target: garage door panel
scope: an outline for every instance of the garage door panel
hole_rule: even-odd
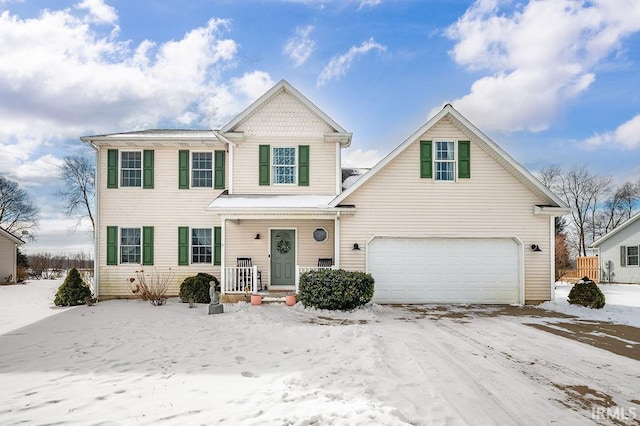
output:
[[[493,239],[393,238],[374,238],[367,247],[368,270],[376,279],[374,301],[381,303],[517,303],[519,299],[519,279],[520,257],[518,244],[512,239]]]

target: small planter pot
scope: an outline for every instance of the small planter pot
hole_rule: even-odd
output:
[[[285,298],[285,302],[287,306],[292,306],[296,304],[297,300],[297,296],[294,294],[290,295],[286,295]]]
[[[261,305],[262,303],[262,296],[260,295],[251,295],[251,305]]]

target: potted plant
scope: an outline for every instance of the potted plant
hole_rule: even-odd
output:
[[[297,297],[295,293],[291,293],[293,294],[289,294],[285,295],[285,302],[287,306],[291,306],[295,305],[297,301]]]

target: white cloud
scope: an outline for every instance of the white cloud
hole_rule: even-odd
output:
[[[382,0],[361,0],[359,5],[358,10],[360,10],[364,8],[364,7],[368,7],[372,8],[377,6],[381,4],[382,2]]]
[[[301,66],[307,61],[315,49],[315,42],[309,38],[310,33],[313,31],[314,27],[310,25],[302,27],[298,27],[294,30],[294,34],[287,42],[283,50],[283,53],[289,56],[296,66]]]
[[[42,184],[51,184],[51,181],[58,178],[59,174],[59,167],[63,165],[63,160],[56,157],[50,154],[47,154],[32,161],[23,162],[20,167],[13,171],[13,175],[27,186]]]
[[[369,40],[364,42],[359,46],[352,46],[347,53],[340,55],[334,56],[320,74],[317,80],[317,85],[322,86],[328,81],[336,79],[345,75],[355,60],[359,57],[373,50],[383,52],[387,49],[384,45],[377,43],[372,37]]]
[[[88,11],[89,15],[88,21],[91,22],[110,24],[117,22],[118,18],[116,10],[111,6],[105,4],[103,0],[83,0],[82,2],[76,5],[76,8],[86,10]]]
[[[595,81],[595,66],[617,50],[623,37],[640,30],[640,3],[634,0],[584,2],[576,0],[542,0],[516,5],[496,0],[478,0],[456,23],[448,28],[446,34],[456,42],[451,54],[455,61],[473,71],[489,72],[472,85],[470,93],[452,102],[454,106],[485,130],[511,131],[522,130],[540,131],[546,129],[554,119],[561,104],[580,95]]]
[[[587,148],[595,147],[605,145],[611,145],[620,147],[624,149],[634,149],[640,147],[640,113],[634,117],[621,125],[614,131],[594,135],[593,137],[587,139],[583,142]]]
[[[163,43],[146,40],[137,45],[119,38],[116,32],[118,19],[117,11],[100,0],[85,0],[73,8],[62,10],[44,10],[37,18],[23,19],[6,11],[0,13],[0,99],[0,172],[18,177],[19,170],[31,170],[27,165],[36,163],[40,147],[84,135],[169,125],[184,127],[217,127],[225,123],[273,83],[265,72],[251,72],[231,81],[224,81],[221,73],[235,66],[237,42],[224,36],[230,25],[228,20],[211,19],[204,26],[190,30],[183,38]],[[31,173],[23,172],[25,180],[35,178]]]
[[[377,164],[383,157],[377,150],[348,149],[348,150],[343,151],[342,158],[342,167],[361,168],[371,168]]]

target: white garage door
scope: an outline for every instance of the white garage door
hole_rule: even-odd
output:
[[[367,268],[375,280],[375,288],[374,301],[380,303],[463,303],[504,304],[519,303],[520,250],[519,245],[514,239],[508,238],[452,239],[442,238],[410,238],[376,237],[367,246]]]

